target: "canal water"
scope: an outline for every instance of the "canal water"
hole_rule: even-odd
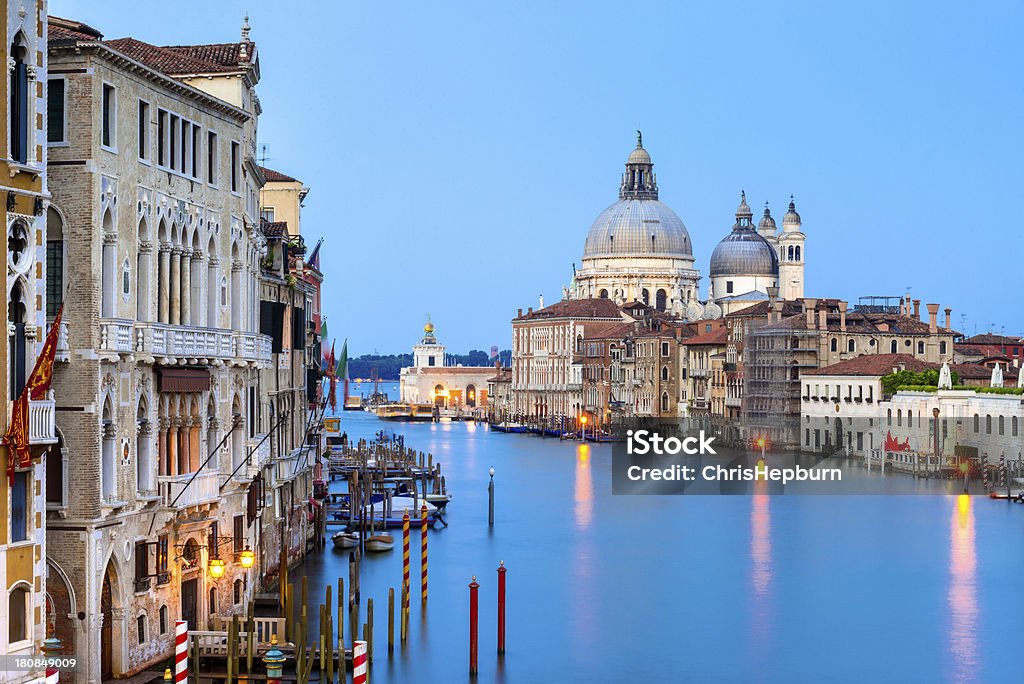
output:
[[[1024,507],[975,496],[612,496],[610,447],[498,433],[470,423],[411,424],[383,423],[364,411],[339,414],[350,438],[369,437],[383,428],[405,435],[405,444],[441,460],[452,499],[446,527],[431,530],[429,537],[429,602],[424,610],[419,604],[418,528],[412,533],[412,615],[408,642],[387,654],[387,591],[392,586],[399,597],[402,572],[401,530],[392,553],[367,555],[362,565],[362,602],[374,598],[376,630],[371,682],[452,682],[468,680],[468,583],[475,574],[480,585],[480,682],[589,682],[996,681],[1019,672],[1024,609]],[[308,577],[313,617],[328,585],[347,575],[347,554],[329,544],[323,554],[314,554],[291,574],[297,588],[303,574]],[[508,569],[507,654],[496,656],[496,569],[503,559]],[[487,523],[488,468],[495,467],[495,525]]]

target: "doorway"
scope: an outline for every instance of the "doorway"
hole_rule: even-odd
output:
[[[198,578],[187,579],[181,582],[181,619],[187,623],[188,629],[192,630],[197,629],[198,625],[197,619],[198,613]]]

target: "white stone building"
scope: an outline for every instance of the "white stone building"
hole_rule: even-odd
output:
[[[413,366],[401,368],[399,384],[400,402],[415,404],[431,404],[440,409],[470,410],[485,409],[488,405],[488,382],[495,374],[495,366],[470,367],[466,366],[451,366],[446,364],[445,347],[437,341],[433,323],[428,321],[424,327],[424,335],[420,342],[413,347]]]
[[[64,93],[63,106],[51,104],[49,117],[61,117],[63,135],[49,138],[49,169],[56,191],[47,219],[47,259],[50,264],[48,298],[66,300],[67,343],[55,375],[60,445],[49,454],[47,473],[48,592],[53,620],[71,633],[64,646],[81,660],[75,681],[90,682],[129,675],[164,660],[171,651],[174,620],[184,619],[194,628],[207,628],[213,617],[242,611],[261,569],[244,570],[237,561],[242,550],[259,546],[258,508],[263,502],[250,496],[249,485],[268,452],[261,444],[259,369],[271,361],[270,339],[258,332],[258,277],[265,244],[258,222],[258,193],[263,181],[254,162],[260,64],[246,24],[236,44],[159,47],[131,38],[105,40],[97,30],[73,21],[50,18],[50,85]],[[226,561],[227,569],[219,579],[210,569],[213,558]]]

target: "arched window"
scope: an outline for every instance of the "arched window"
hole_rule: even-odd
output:
[[[63,222],[58,212],[50,206],[47,211],[46,288],[46,316],[52,319],[56,314],[64,295],[64,237]]]
[[[136,622],[137,636],[137,642],[140,646],[147,642],[147,620],[145,612],[138,614]]]
[[[667,306],[667,292],[663,289],[659,289],[656,294],[656,309],[659,311],[665,311]]]
[[[837,352],[838,350],[838,342],[837,338],[831,338],[830,347],[831,352]]]
[[[998,435],[1005,435],[1004,429],[1005,431],[1004,416],[999,414],[998,419]]]
[[[898,345],[896,340],[892,340],[890,346],[890,353],[894,354],[898,353]]]
[[[29,103],[31,95],[29,91],[28,64],[29,53],[24,36],[20,31],[10,48],[9,57],[14,66],[10,70],[9,101],[10,110],[9,114],[10,154],[13,160],[23,164],[27,163],[30,143],[29,136]]]
[[[609,294],[607,289],[601,289],[599,293],[599,298],[608,298]]]
[[[241,604],[243,600],[244,590],[243,583],[241,579],[236,579],[233,584],[233,603],[237,605]]]
[[[17,585],[11,590],[8,600],[8,616],[9,626],[8,645],[28,640],[30,636],[29,629],[29,611],[30,601],[29,590],[26,585]]]
[[[645,305],[650,305],[650,294],[648,289],[643,288],[641,292],[641,296],[642,300]]]
[[[116,249],[117,238],[110,209],[108,209],[103,213],[102,226],[101,296],[101,316],[107,318],[114,318],[116,310],[114,294],[115,290]]]
[[[1011,419],[1011,436],[1016,437],[1018,436],[1018,419],[1015,415]]]
[[[912,410],[908,410],[907,415],[907,423],[908,427],[913,427],[913,415]]]
[[[26,381],[28,345],[26,338],[27,308],[27,300],[24,289],[25,285],[23,279],[18,279],[11,290],[8,306],[8,321],[11,326],[8,349],[10,385],[10,399],[15,399],[20,395]]]
[[[102,415],[101,468],[101,490],[104,501],[112,501],[116,495],[116,431],[113,421],[113,415],[110,398],[108,396],[104,402]]]
[[[897,413],[897,426],[900,427],[902,426],[902,410],[898,408]]]
[[[663,392],[661,396],[661,411],[666,413],[669,409],[669,398],[667,392]]]
[[[474,384],[469,384],[466,388],[466,405],[471,408],[475,407],[477,402],[476,389]]]
[[[988,413],[985,418],[986,434],[992,434],[992,416]]]
[[[122,275],[121,290],[124,300],[127,301],[131,292],[131,273],[130,264],[127,258],[122,262]]]
[[[217,601],[216,588],[212,587],[209,589],[208,608],[208,615],[211,616],[215,615],[217,612]]]
[[[161,635],[166,634],[168,630],[168,609],[166,605],[162,605],[159,610],[159,631]]]
[[[140,222],[138,228],[138,243],[136,263],[136,285],[135,289],[136,301],[136,316],[139,321],[151,321],[150,299],[151,295],[150,283],[151,275],[151,267],[152,245],[149,241],[148,227],[145,217]]]
[[[668,366],[663,366],[661,373],[661,379],[666,382],[669,378],[669,370]]]
[[[856,351],[856,345],[855,340],[851,338],[851,339],[848,340],[848,352],[852,353]]]
[[[794,245],[793,247],[792,245],[788,247],[787,253],[788,257],[787,257],[789,261],[793,261],[794,259]]]
[[[973,419],[973,430],[976,434],[980,432],[980,421],[979,414],[974,414]]]
[[[801,246],[797,245],[795,248],[795,260],[797,261],[801,261]]]

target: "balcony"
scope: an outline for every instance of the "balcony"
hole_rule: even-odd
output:
[[[128,322],[135,327],[135,351],[162,359],[204,361],[218,360],[269,363],[271,358],[271,341],[269,337],[255,333],[240,332],[223,329],[173,325],[153,322]]]
[[[690,376],[694,378],[701,377],[708,377],[711,369],[703,368],[692,368],[692,366],[689,370]]]
[[[236,478],[245,481],[251,481],[270,460],[271,453],[270,449],[271,445],[271,439],[264,439],[266,434],[259,434],[252,438],[245,441],[245,451],[248,456],[247,466],[236,474]]]
[[[29,445],[48,445],[57,443],[55,427],[55,398],[51,389],[46,399],[29,401],[29,413],[28,417],[29,429]]]
[[[104,351],[129,354],[133,351],[132,341],[133,337],[133,321],[128,319],[100,319],[100,349]]]
[[[189,484],[193,474],[187,474],[175,476],[158,476],[158,482],[160,497],[163,506],[180,510],[212,503],[219,499],[219,477],[217,473],[201,473]]]
[[[725,406],[733,408],[740,408],[742,405],[742,398],[738,397],[725,397]]]
[[[68,332],[68,323],[62,320],[57,340],[57,346],[55,354],[55,362],[70,362],[70,346]]]

